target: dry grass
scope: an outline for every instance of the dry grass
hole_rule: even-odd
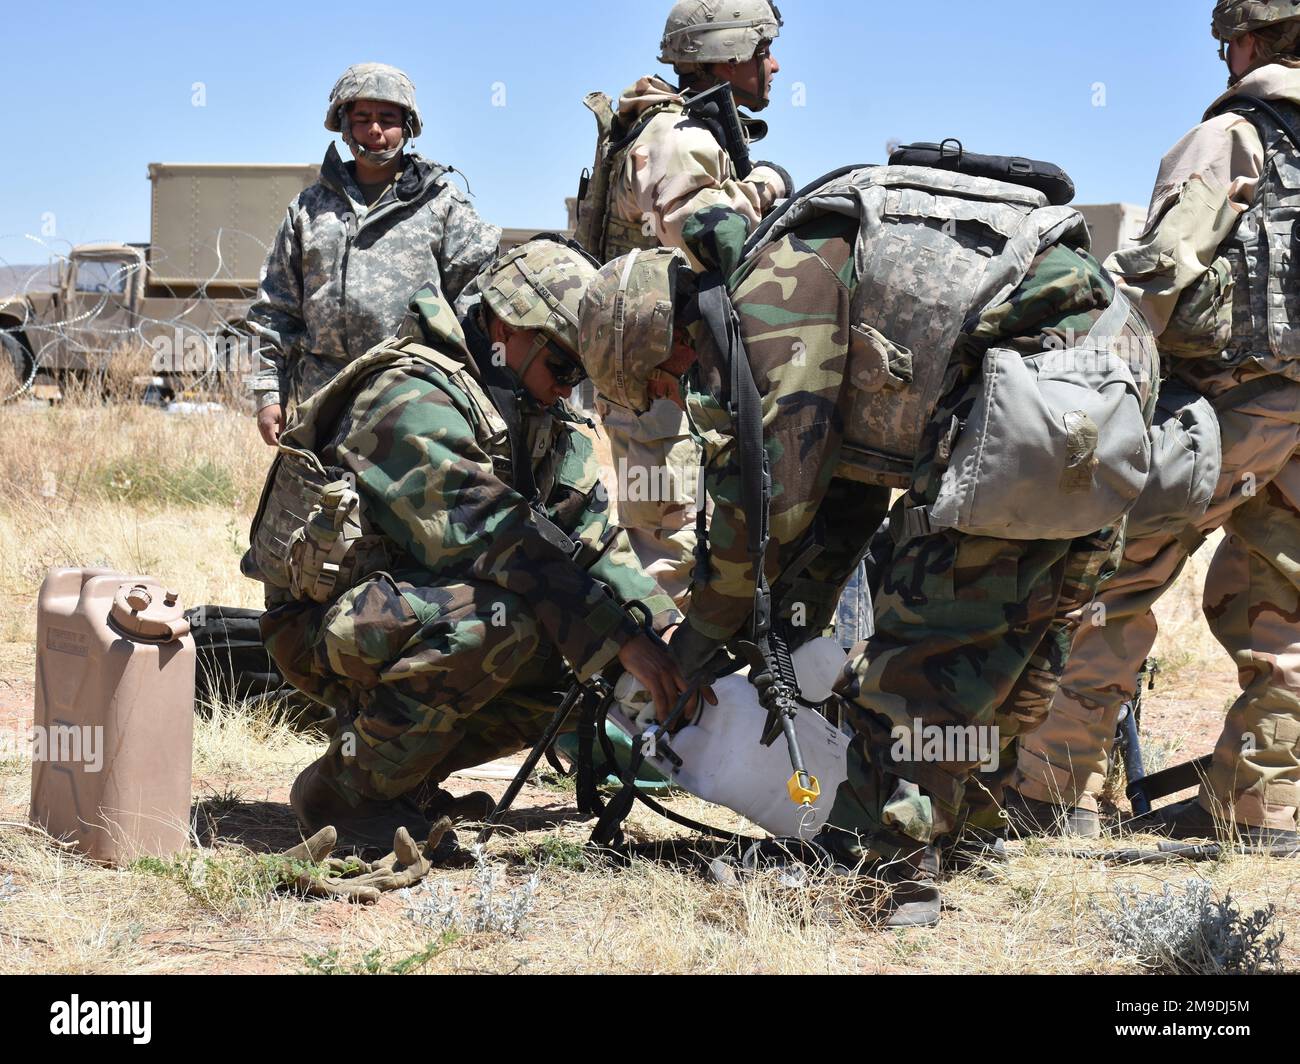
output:
[[[424,890],[409,899],[391,895],[372,907],[303,901],[281,890],[264,854],[286,847],[296,836],[284,799],[295,772],[321,752],[321,742],[293,731],[276,714],[237,705],[217,707],[210,720],[196,720],[194,846],[179,860],[112,869],[93,866],[23,827],[31,765],[21,757],[0,763],[0,972],[768,972],[1136,972],[1135,960],[1114,955],[1099,927],[1094,907],[1113,905],[1113,885],[1131,882],[1157,893],[1161,884],[1204,875],[1220,896],[1230,890],[1246,909],[1276,903],[1283,928],[1295,928],[1300,915],[1296,863],[1253,858],[1127,871],[1054,855],[1047,844],[1014,845],[1012,863],[997,880],[959,875],[945,889],[948,912],[940,928],[887,934],[874,928],[862,901],[843,880],[823,876],[796,890],[772,875],[720,886],[695,869],[642,860],[622,869],[585,856],[580,847],[591,825],[573,820],[571,791],[530,786],[523,799],[552,822],[550,826],[494,837],[489,856],[504,869],[504,889],[518,889],[536,872],[540,882],[523,933],[482,932],[447,935],[410,917]],[[151,573],[175,585],[188,604],[260,605],[260,588],[243,579],[236,568],[269,456],[247,418],[223,415],[186,419],[134,407],[0,407],[0,451],[10,475],[10,490],[0,502],[0,533],[12,548],[0,556],[0,641],[5,652],[0,698],[32,675],[35,595],[47,566],[92,565]],[[1176,683],[1231,671],[1199,621],[1198,577],[1208,551],[1166,605],[1161,647]],[[476,894],[474,869],[439,870],[433,880],[467,906]],[[674,809],[730,828],[747,829],[740,819],[688,798],[676,798]],[[669,837],[676,829],[638,808],[629,833],[641,841]],[[108,469],[136,471],[131,488],[104,473]],[[1288,942],[1285,961],[1294,969],[1297,950]]]

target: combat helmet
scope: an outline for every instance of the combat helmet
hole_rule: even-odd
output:
[[[379,63],[364,63],[351,66],[340,77],[331,91],[324,125],[327,130],[337,133],[346,132],[341,118],[343,108],[357,100],[366,99],[395,104],[402,107],[406,113],[406,136],[412,138],[419,136],[422,130],[422,121],[416,101],[415,86],[404,72],[390,65]]]
[[[669,14],[661,44],[660,62],[673,65],[742,62],[752,59],[762,44],[778,38],[783,21],[778,8],[772,0],[679,0]]]
[[[689,260],[682,251],[671,247],[632,252],[603,266],[589,286],[581,307],[580,352],[586,370],[599,392],[616,403],[639,413],[651,407],[647,385],[651,375],[673,355],[674,305],[680,273],[690,274]]]
[[[1300,37],[1300,0],[1219,0],[1214,9],[1212,19],[1212,33],[1221,44],[1221,55],[1226,58],[1226,45],[1247,33],[1261,33],[1266,58],[1292,51]]]
[[[566,356],[577,362],[579,347],[579,317],[584,293],[597,275],[595,260],[574,244],[551,234],[544,234],[506,253],[489,268],[481,298],[483,303],[499,321],[512,328],[536,331],[539,340],[519,373],[520,378],[548,341],[558,344]]]

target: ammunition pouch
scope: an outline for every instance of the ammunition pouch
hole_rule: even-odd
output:
[[[360,501],[342,469],[324,466],[314,453],[281,445],[267,480],[250,532],[250,548],[241,561],[243,574],[296,597],[325,602],[370,573],[388,567],[385,541],[365,528],[360,512]]]
[[[644,234],[644,222],[640,221],[631,222],[606,215],[603,248],[603,257],[607,262],[628,254],[635,250],[651,250],[660,247],[657,236]]]
[[[325,485],[305,524],[291,533],[288,542],[288,571],[291,593],[295,598],[327,603],[366,577],[387,567],[388,556],[383,537],[366,534],[363,526],[361,500],[351,479],[340,479]]]

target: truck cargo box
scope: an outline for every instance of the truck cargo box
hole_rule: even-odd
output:
[[[255,288],[268,250],[294,196],[317,180],[319,167],[305,164],[193,164],[153,163],[148,166],[152,188],[151,249],[149,255],[149,279],[151,284],[189,287],[211,283]]]

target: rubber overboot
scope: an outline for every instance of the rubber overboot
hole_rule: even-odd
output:
[[[1300,844],[1300,834],[1293,830],[1262,827],[1218,820],[1194,798],[1150,812],[1126,822],[1123,827],[1128,832],[1160,834],[1175,839],[1223,839],[1229,842],[1239,841],[1248,845],[1263,847],[1294,846]]]
[[[433,825],[409,797],[389,800],[363,799],[353,806],[326,780],[324,757],[304,769],[295,780],[290,793],[290,802],[304,835],[309,837],[331,825],[337,830],[336,850],[384,854],[392,850],[394,836],[399,828],[406,828],[413,838],[427,838]],[[449,832],[451,847],[455,846],[454,835]]]
[[[1035,836],[1060,836],[1086,838],[1099,838],[1102,834],[1100,817],[1098,812],[1081,807],[1065,807],[1027,797],[1009,788],[1004,793],[1004,805],[1011,831],[1021,838]]]

